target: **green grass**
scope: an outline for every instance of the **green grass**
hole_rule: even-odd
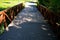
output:
[[[12,7],[13,6],[19,4],[17,3],[25,2],[22,0],[0,0],[0,11],[5,9],[8,8]]]
[[[0,0],[0,11],[5,10],[3,9],[9,8],[13,6],[18,4],[19,3],[29,1],[38,1],[36,0]]]

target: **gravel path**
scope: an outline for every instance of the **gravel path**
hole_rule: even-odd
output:
[[[41,14],[37,9],[35,6],[35,3],[29,3],[27,2],[24,9],[20,12],[14,20],[10,23],[8,27],[9,29],[7,32],[6,30],[2,36],[0,36],[0,40],[55,40],[55,37],[53,33],[49,28],[50,28],[49,24],[47,24],[47,23],[44,19],[44,18]]]

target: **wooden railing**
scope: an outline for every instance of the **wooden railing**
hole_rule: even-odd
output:
[[[24,7],[23,8],[23,3],[21,3],[15,6],[2,11],[0,11],[0,25],[1,27],[2,23],[4,24],[4,28],[8,27],[7,26],[14,18]]]
[[[49,23],[53,26],[51,27],[56,34],[56,36],[60,36],[60,24],[58,23],[60,20],[60,16],[56,15],[56,13],[55,13],[44,6],[42,5],[38,5],[37,7],[40,12],[41,12],[45,19],[46,21],[47,19],[48,23]]]

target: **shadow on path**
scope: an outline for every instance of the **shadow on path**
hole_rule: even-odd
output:
[[[49,23],[48,25],[46,21],[45,22],[43,16],[41,14],[37,9],[35,6],[30,6],[33,4],[29,3],[25,4],[27,5],[17,16],[8,27],[9,29],[10,30],[6,31],[5,32],[0,38],[0,40],[55,40],[55,36],[51,30],[50,29]],[[31,5],[28,5],[29,4]],[[34,3],[34,5],[35,5],[35,4]]]

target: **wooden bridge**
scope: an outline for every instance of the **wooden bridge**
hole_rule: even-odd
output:
[[[45,19],[44,21],[44,18],[41,13],[41,11],[40,13],[36,7],[36,4],[35,3],[31,3],[27,2],[24,4],[26,4],[24,9],[20,12],[18,14],[14,19],[8,26],[7,30],[0,36],[0,40],[56,40],[56,37],[50,28],[51,27],[46,21]],[[13,18],[14,17],[10,17],[12,21]]]

